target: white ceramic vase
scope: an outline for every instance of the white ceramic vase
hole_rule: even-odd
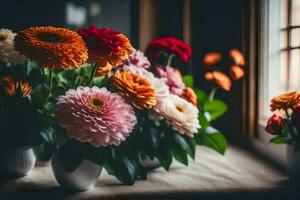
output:
[[[100,166],[92,162],[85,159],[84,159],[74,171],[70,172],[65,171],[62,165],[61,164],[58,151],[56,151],[51,161],[51,164],[54,175],[58,183],[62,186],[66,188],[74,190],[85,191],[91,189],[95,184],[99,178],[100,175],[102,170],[102,166]]]
[[[0,152],[0,173],[2,177],[12,178],[25,176],[29,174],[35,166],[36,158],[31,147],[20,147],[20,148],[10,149]]]

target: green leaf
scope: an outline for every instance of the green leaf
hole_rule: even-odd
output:
[[[180,145],[181,144],[175,143],[172,146],[172,153],[175,159],[181,163],[185,165],[188,165],[188,161],[187,154]]]
[[[227,148],[228,144],[226,138],[217,130],[212,127],[209,127],[205,129],[201,129],[200,133],[195,135],[196,142],[201,145],[204,145],[218,152],[223,155],[225,152]]]
[[[206,127],[210,126],[210,124],[208,120],[204,114],[205,113],[199,112],[199,121],[202,129],[203,128],[208,128]]]
[[[41,71],[41,69],[37,68],[36,69],[32,69],[29,74],[27,78],[29,82],[32,87],[33,88],[34,88],[43,81],[43,77]]]
[[[212,121],[217,119],[223,115],[225,114],[228,109],[228,107],[226,103],[220,100],[216,99],[215,100],[209,101],[207,101],[204,105],[204,109],[210,114],[211,118]]]
[[[75,170],[83,160],[84,159],[83,152],[82,152],[80,147],[80,143],[76,142],[70,141],[69,142],[64,144],[60,146],[59,151],[59,158],[63,168],[68,172],[71,172]]]
[[[132,160],[126,156],[122,156],[118,154],[116,156],[112,156],[108,161],[105,166],[105,167],[109,174],[114,175],[115,175],[117,179],[121,181],[123,183],[128,185],[132,185],[135,181],[137,174],[136,165],[133,160]],[[115,157],[114,159],[111,158]]]
[[[193,80],[194,82],[193,77],[192,75],[184,75],[186,76],[182,76],[184,77],[182,78],[184,83],[186,87],[193,87]]]
[[[48,161],[52,158],[52,154],[53,156],[55,149],[56,151],[56,145],[47,143],[48,142],[45,142],[37,146],[33,147],[33,150],[35,155],[37,159],[38,160],[43,162]]]
[[[174,137],[175,144],[179,145],[182,149],[183,150],[193,158],[194,154],[194,153],[188,142],[187,142],[185,138],[177,133],[176,134],[175,132]]]
[[[59,85],[57,86],[56,86],[52,89],[51,94],[56,97],[61,96],[59,95],[64,95],[66,91],[64,87],[60,85]]]
[[[164,169],[168,171],[170,166],[172,162],[172,155],[170,151],[165,151],[167,152],[159,152],[157,156],[158,160],[159,160],[161,165],[162,165]]]
[[[36,87],[35,87],[31,93],[31,99],[33,103],[37,108],[41,108],[46,104],[48,96],[49,90],[48,86],[44,84],[40,84]]]
[[[282,144],[286,143],[285,139],[282,137],[278,135],[278,136],[275,137],[270,140],[269,142],[275,144]]]
[[[66,130],[62,128],[57,124],[52,122],[53,121],[45,121],[41,130],[41,134],[44,140],[49,143],[52,144],[58,144],[58,145],[66,142],[67,137]]]
[[[205,91],[197,88],[194,88],[195,93],[197,97],[197,99],[198,105],[202,105],[207,101],[208,97],[208,96]]]

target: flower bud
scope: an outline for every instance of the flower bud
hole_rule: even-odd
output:
[[[298,105],[294,107],[291,119],[292,119],[292,124],[297,130],[299,134],[300,132],[300,105]]]
[[[284,126],[284,119],[282,117],[278,116],[275,114],[273,114],[272,117],[270,117],[267,123],[267,125],[265,129],[267,132],[273,135],[275,135],[280,134]]]

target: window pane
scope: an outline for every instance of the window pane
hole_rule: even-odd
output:
[[[296,47],[300,46],[300,28],[295,28],[297,29],[292,29],[291,32],[291,47]]]
[[[291,60],[290,73],[289,86],[289,90],[297,90],[299,89],[300,71],[300,53],[299,49],[295,49],[291,51]]]
[[[284,91],[284,89],[287,88],[287,57],[288,57],[287,55],[287,51],[282,51],[280,52],[280,56],[279,73],[279,77],[280,89],[281,87]]]
[[[300,25],[300,0],[292,0],[292,6],[291,25],[296,26],[296,25]]]
[[[288,25],[288,13],[287,15],[288,11],[287,13],[288,9],[288,0],[281,0],[280,11],[280,28],[286,28]]]

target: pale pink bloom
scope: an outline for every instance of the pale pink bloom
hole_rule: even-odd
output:
[[[7,63],[14,64],[23,64],[25,61],[26,57],[22,55],[18,52],[14,50],[14,39],[16,35],[16,33],[14,33],[10,30],[1,28],[0,31],[0,60]]]
[[[169,87],[169,88],[170,93],[181,96],[180,95],[182,94],[185,87],[185,85],[183,82],[181,75],[179,71],[169,66],[157,66],[156,69],[156,75],[160,78],[162,78]]]
[[[171,94],[170,93],[169,98],[164,99],[164,101],[155,108],[155,113],[150,113],[156,117],[158,116],[165,119],[171,126],[172,124],[172,128],[182,134],[184,134],[192,138],[194,134],[197,133],[200,126],[198,118],[198,114],[199,112],[198,108],[184,99],[176,95]]]
[[[132,52],[129,56],[127,60],[124,61],[123,65],[133,65],[139,68],[143,68],[146,69],[150,67],[151,65],[149,61],[142,51],[138,50],[137,50],[133,52]]]
[[[118,145],[128,137],[132,131],[137,121],[133,108],[128,104],[125,101],[120,95],[109,92],[106,88],[99,88],[95,86],[91,88],[87,87],[79,87],[76,89],[71,89],[67,91],[65,95],[59,97],[56,110],[55,117],[58,123],[67,130],[69,136],[82,142],[87,142],[96,147],[107,146],[112,144],[114,145]]]

